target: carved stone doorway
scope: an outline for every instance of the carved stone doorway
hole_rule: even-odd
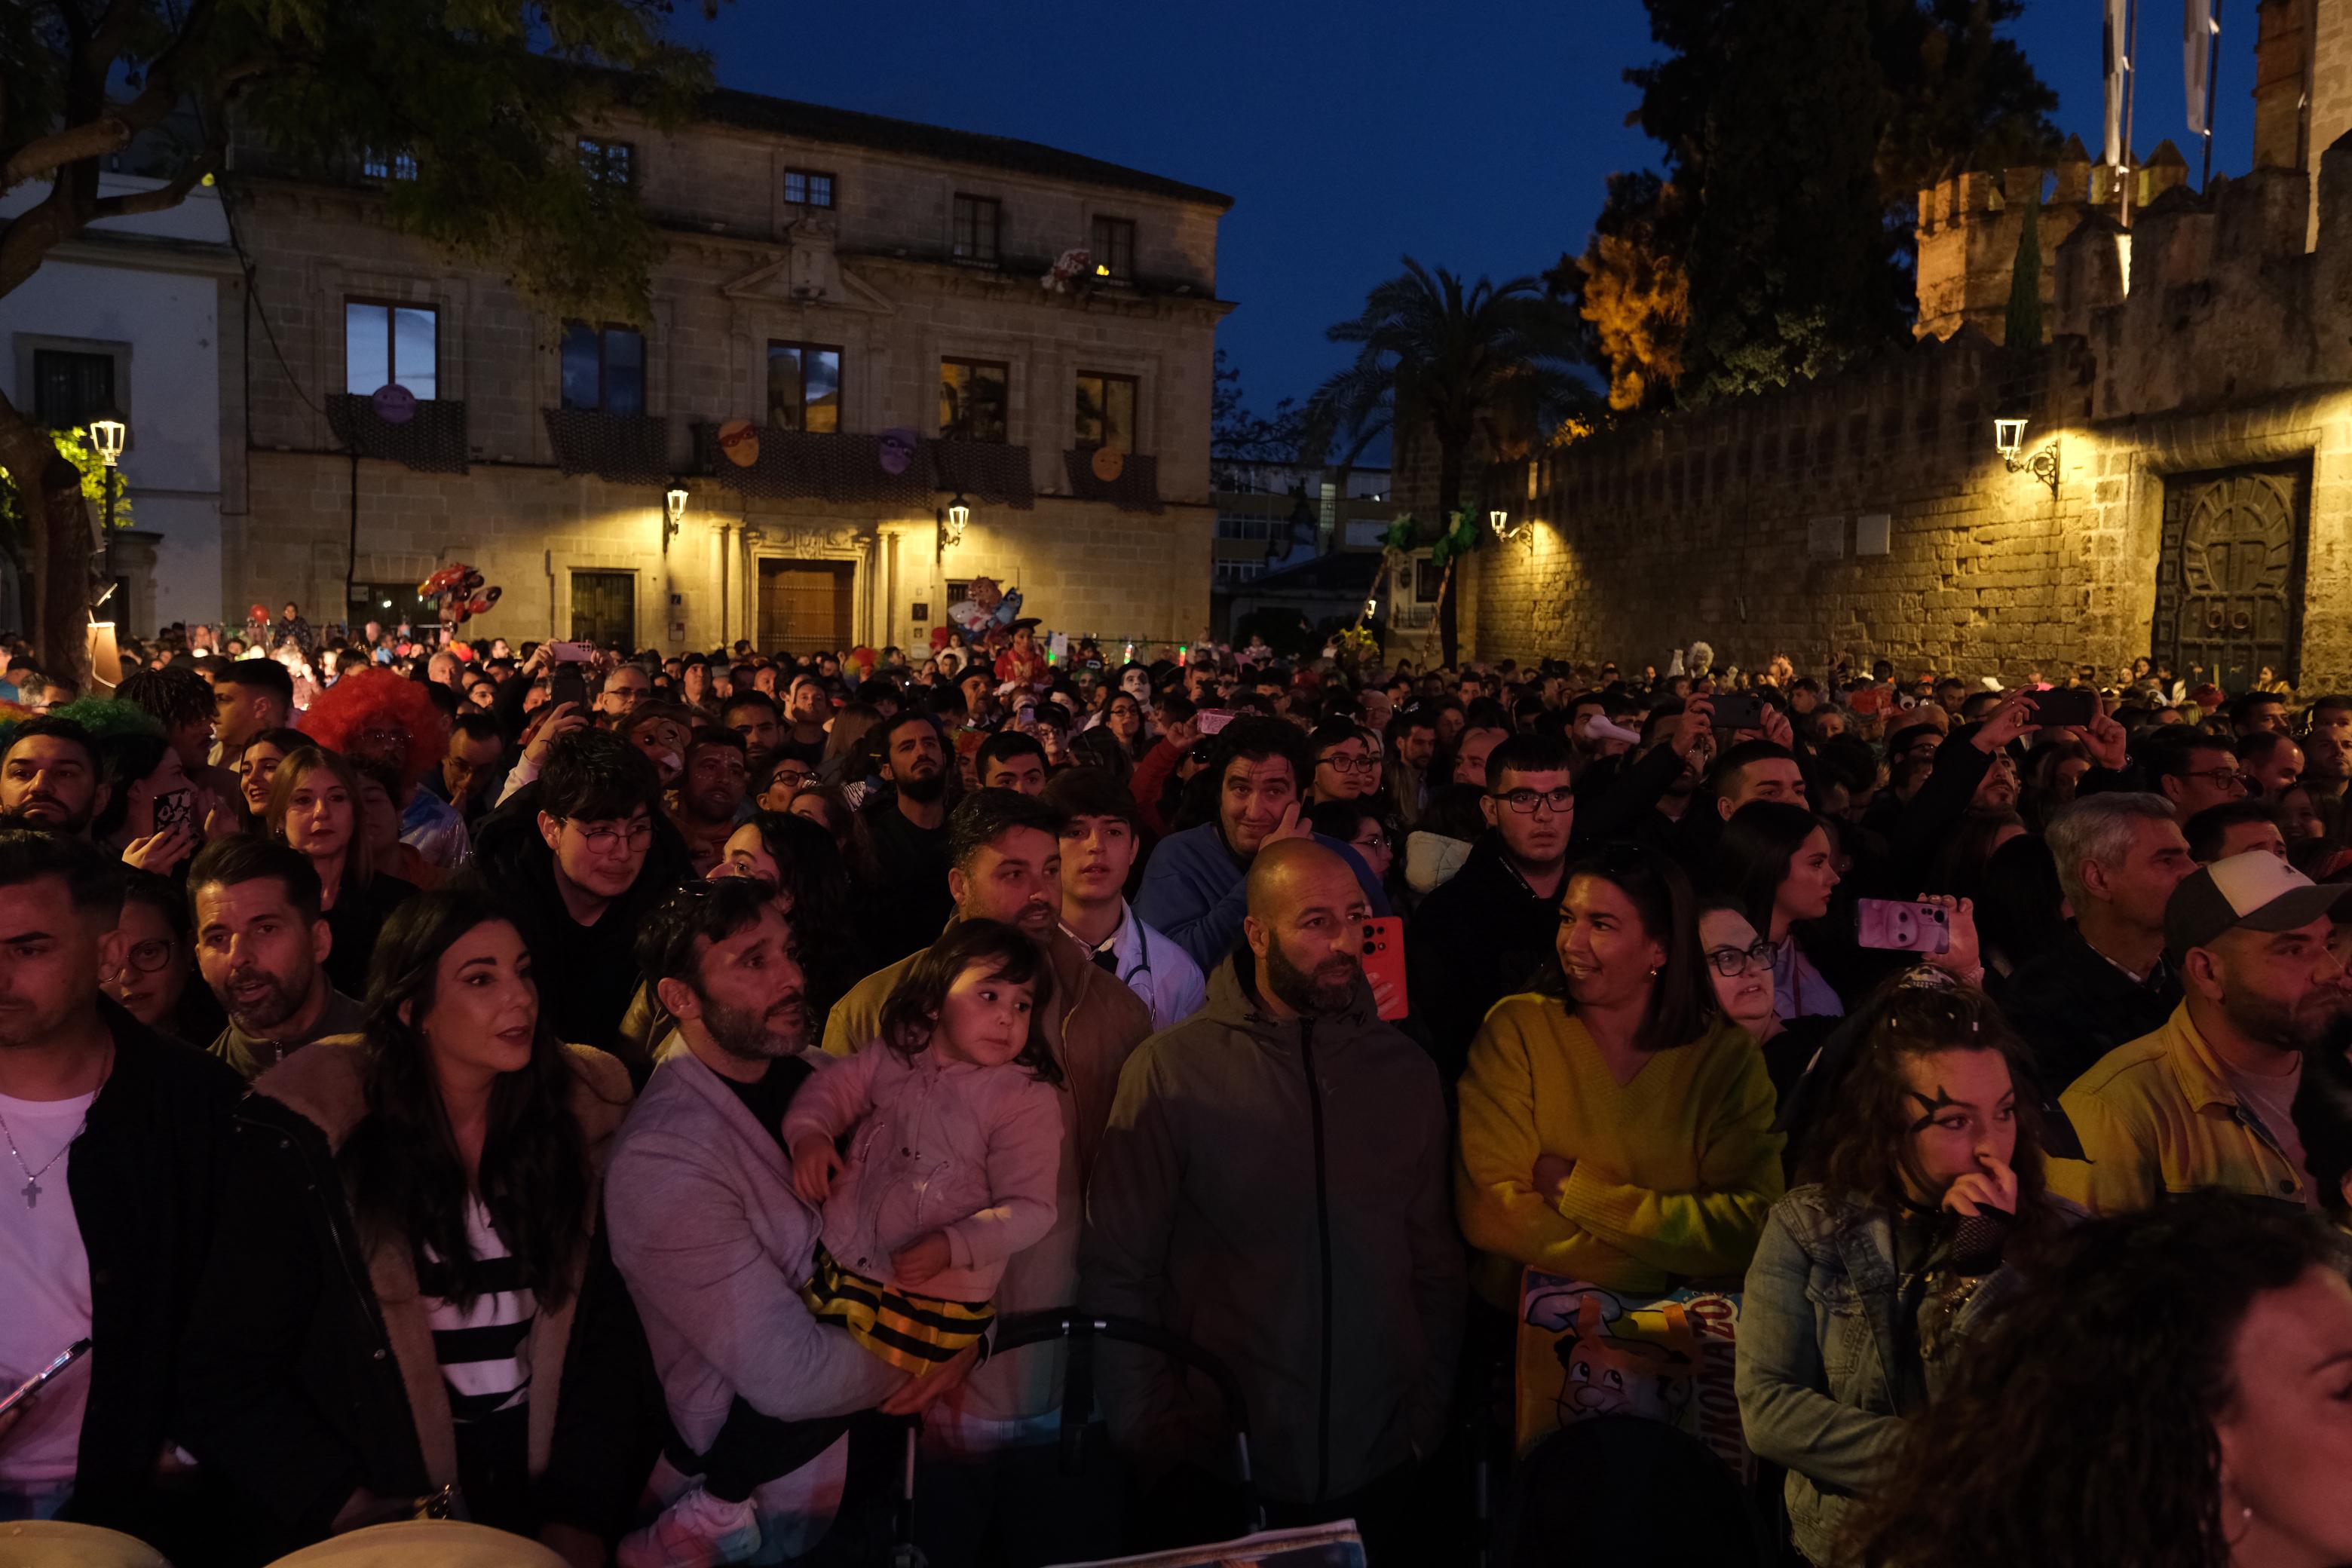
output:
[[[2298,677],[2310,464],[2301,463],[2169,476],[2165,479],[2165,498],[2151,654],[2193,685],[2209,679],[2232,696],[2248,689],[2263,666],[2291,682]]]

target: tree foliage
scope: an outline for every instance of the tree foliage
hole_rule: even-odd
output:
[[[1626,73],[1643,97],[1633,118],[1664,150],[1665,177],[1612,176],[1609,200],[1583,253],[1553,271],[1563,292],[1599,313],[1591,346],[1619,406],[1654,405],[1664,383],[1686,404],[1775,387],[1827,372],[1905,333],[1912,310],[1910,269],[1918,192],[1958,165],[1996,167],[2046,159],[2055,149],[2054,95],[2001,29],[2021,12],[2021,0],[1645,0],[1663,58]],[[1681,337],[1643,327],[1672,321],[1653,293],[1678,262],[1685,282],[1687,321]]]
[[[1460,510],[1467,468],[1475,453],[1498,460],[1524,454],[1543,429],[1594,401],[1591,390],[1573,370],[1585,347],[1582,325],[1572,308],[1548,295],[1533,276],[1470,284],[1442,268],[1432,272],[1407,256],[1400,275],[1371,289],[1360,315],[1328,328],[1329,341],[1356,345],[1356,359],[1320,384],[1307,403],[1305,454],[1318,461],[1337,447],[1347,468],[1383,432],[1433,444],[1438,457],[1438,515],[1447,517]],[[1451,600],[1440,605],[1440,631],[1446,662],[1455,659],[1456,637]]]
[[[46,194],[0,226],[0,296],[24,284],[56,247],[103,219],[168,210],[208,180],[236,189],[228,149],[236,142],[238,165],[349,182],[369,156],[400,159],[415,176],[384,182],[384,206],[394,227],[504,272],[525,299],[549,310],[643,321],[658,232],[631,191],[595,180],[575,148],[603,111],[624,101],[657,123],[675,121],[709,81],[707,58],[667,40],[667,0],[51,0],[0,7],[0,192],[45,184]],[[37,617],[45,656],[70,670],[80,661],[79,508],[71,467],[25,412],[0,397],[0,465],[40,476],[39,525],[32,529],[43,584]],[[135,149],[162,183],[156,188],[100,195],[100,163]]]
[[[1241,374],[1222,347],[1215,351],[1213,376],[1211,453],[1213,462],[1287,465],[1298,461],[1305,415],[1291,397],[1278,400],[1270,416],[1259,416],[1248,407],[1241,384]]]

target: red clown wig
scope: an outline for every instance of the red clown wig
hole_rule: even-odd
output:
[[[300,720],[300,728],[322,746],[343,754],[388,762],[399,769],[404,789],[413,788],[446,752],[450,725],[423,684],[385,669],[360,668],[341,678],[314,700]]]

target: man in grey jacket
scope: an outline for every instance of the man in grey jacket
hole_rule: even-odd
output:
[[[1465,1264],[1448,1199],[1448,1147],[1439,1079],[1425,1053],[1375,1013],[1360,957],[1369,900],[1342,857],[1310,840],[1268,845],[1249,870],[1245,946],[1212,973],[1205,1010],[1145,1043],[1128,1062],[1091,1178],[1081,1262],[1081,1302],[1090,1310],[1144,1320],[1194,1342],[1236,1373],[1248,1403],[1255,1468],[1276,1524],[1353,1518],[1363,1527],[1372,1563],[1422,1561],[1413,1535],[1422,1466],[1444,1436],[1464,1315]],[[1105,1348],[1099,1389],[1117,1440],[1160,1486],[1144,1527],[1208,1540],[1239,1523],[1204,1502],[1207,1479],[1232,1480],[1225,1420],[1205,1384],[1146,1353]]]
[[[887,1414],[909,1414],[956,1388],[977,1356],[974,1349],[916,1383],[810,1315],[797,1290],[809,1276],[819,1218],[794,1195],[780,1131],[783,1110],[812,1068],[802,1057],[810,1031],[801,972],[789,955],[789,933],[762,883],[727,878],[685,885],[653,912],[637,940],[640,960],[687,1048],[657,1068],[616,1138],[604,1184],[612,1254],[640,1314],[674,1428],[693,1455],[705,1454],[739,1408],[773,1458],[774,1477],[755,1493],[757,1524],[726,1539],[727,1555],[747,1554],[761,1542],[804,1552],[828,1527],[846,1474],[846,1436],[811,1425],[879,1406]],[[683,1472],[667,1461],[655,1478],[665,1497],[685,1489]],[[678,1529],[675,1508],[654,1529]]]

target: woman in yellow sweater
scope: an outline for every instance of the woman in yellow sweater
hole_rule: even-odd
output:
[[[1695,1279],[1735,1279],[1746,1269],[1770,1207],[1783,1194],[1775,1096],[1762,1056],[1747,1033],[1721,1015],[1701,962],[1691,890],[1681,870],[1655,850],[1619,844],[1571,867],[1564,881],[1556,945],[1557,963],[1533,993],[1506,997],[1491,1010],[1472,1046],[1459,1092],[1461,1131],[1456,1207],[1465,1236],[1483,1255],[1473,1275],[1483,1296],[1496,1307],[1514,1308],[1522,1265],[1632,1293]]]

